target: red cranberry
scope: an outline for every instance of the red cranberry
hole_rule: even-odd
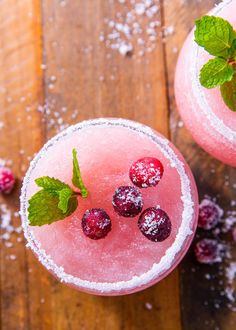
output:
[[[138,226],[143,235],[153,242],[160,242],[168,238],[171,232],[171,222],[168,215],[163,210],[159,208],[152,207],[147,209],[140,215],[138,222]]]
[[[201,202],[201,203],[199,207],[199,214],[198,223],[198,227],[207,230],[209,230],[215,227],[219,222],[223,214],[223,212],[220,208],[219,206],[218,206],[213,202],[209,200],[205,199]]]
[[[13,188],[15,183],[15,179],[13,174],[10,169],[6,168],[0,168],[0,193],[5,193],[7,194],[11,192]]]
[[[129,174],[131,179],[132,183],[140,188],[146,188],[157,185],[162,177],[164,169],[162,164],[158,159],[151,157],[146,157],[138,160],[131,166]]]
[[[208,239],[207,238],[200,240],[195,246],[194,252],[195,252],[196,259],[201,263],[206,264],[211,264],[219,262],[223,261],[222,260],[223,249],[222,244],[219,244],[218,240],[212,239]]]
[[[121,186],[114,192],[112,203],[115,211],[120,215],[124,217],[134,217],[138,215],[142,210],[143,204],[142,196],[138,189],[134,187],[130,186]]]
[[[103,238],[111,231],[111,222],[110,218],[107,213],[103,209],[99,208],[93,208],[88,210],[87,210],[83,216],[82,221],[82,228],[85,235],[90,238],[96,240]]]

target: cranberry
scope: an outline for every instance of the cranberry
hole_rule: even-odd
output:
[[[142,211],[143,203],[142,195],[141,194],[137,188],[130,186],[121,186],[114,192],[112,203],[115,211],[120,215],[124,217],[134,217],[136,216]]]
[[[11,192],[13,188],[15,183],[15,179],[13,174],[10,169],[6,168],[2,167],[4,168],[0,168],[0,193],[5,193],[7,194]]]
[[[223,249],[222,244],[220,244],[217,240],[213,239],[208,239],[207,238],[200,240],[195,246],[194,252],[195,252],[196,259],[201,263],[206,264],[211,264],[219,262],[223,261],[222,260]]]
[[[223,212],[219,206],[218,206],[212,201],[205,199],[201,202],[201,203],[199,207],[199,214],[198,223],[198,227],[207,230],[209,230],[215,227],[219,223],[221,216],[222,218]]]
[[[158,159],[151,157],[147,157],[137,160],[131,167],[129,173],[130,178],[133,184],[139,187],[140,188],[146,188],[157,185],[162,177],[164,169],[162,164]]]
[[[168,215],[161,209],[159,208],[151,207],[143,211],[143,212],[140,216],[138,222],[138,226],[143,235],[153,242],[160,242],[168,238],[171,232],[171,222]]]
[[[99,208],[93,208],[88,210],[87,210],[83,216],[82,221],[82,228],[85,235],[90,238],[96,240],[103,238],[111,231],[111,222],[110,218],[107,213],[103,209]]]

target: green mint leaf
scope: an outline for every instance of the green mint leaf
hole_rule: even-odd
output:
[[[232,111],[236,111],[236,75],[234,75],[233,79],[229,82],[224,83],[221,87],[221,94],[225,103]]]
[[[230,58],[231,53],[231,49],[234,39],[236,39],[236,33],[233,29],[229,22],[219,17],[211,16],[203,16],[202,18],[196,21],[195,40],[196,42],[212,55],[226,58],[226,59]]]
[[[29,202],[28,213],[28,218],[31,226],[41,226],[46,224],[50,224],[57,221],[65,218],[72,214],[76,209],[78,205],[77,197],[72,197],[69,199],[67,212],[65,213],[60,209],[58,207],[59,202],[59,198],[54,196],[49,192],[44,190],[40,190],[30,198]]]
[[[59,192],[63,189],[67,189],[66,188],[71,190],[69,186],[63,182],[59,180],[52,177],[47,176],[43,176],[35,180],[36,184],[43,189],[48,192],[55,196],[58,196]]]
[[[69,185],[59,180],[48,176],[44,176],[35,180],[36,184],[43,189],[39,191],[30,198],[29,202],[28,213],[28,217],[30,225],[35,226],[40,226],[46,224],[50,224],[56,221],[61,220],[67,217],[75,211],[78,205],[77,193],[72,190]],[[75,149],[73,149],[73,184],[80,189],[81,197],[87,197],[88,192],[82,180],[79,165],[77,158],[77,153]]]
[[[232,79],[234,74],[234,70],[233,68],[225,59],[221,58],[215,58],[210,60],[205,64],[201,70],[200,75],[200,81],[201,85],[207,88],[213,88],[217,86],[222,85],[226,82],[231,80]]]
[[[74,148],[72,152],[73,154],[73,175],[72,182],[75,187],[79,188],[81,193],[82,197],[86,198],[88,195],[88,191],[85,186],[82,180],[79,164],[77,158],[77,153],[75,149]]]
[[[59,199],[58,208],[62,210],[63,213],[66,213],[68,208],[68,204],[71,197],[73,193],[71,189],[65,188],[61,190],[60,189],[59,195]]]

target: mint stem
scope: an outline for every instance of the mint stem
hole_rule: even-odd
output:
[[[88,196],[88,191],[83,182],[79,165],[77,158],[77,152],[74,148],[72,152],[73,154],[73,177],[72,182],[74,185],[75,186],[80,189],[81,195],[84,199],[85,198]]]
[[[72,197],[82,196],[82,193],[80,192],[73,191],[73,193]]]
[[[85,198],[88,196],[88,192],[85,186],[82,187],[82,185],[80,189],[81,191],[81,195],[84,199]],[[81,183],[83,184],[82,180]]]
[[[232,65],[232,66],[236,64],[236,59],[231,59],[227,62],[231,65]]]

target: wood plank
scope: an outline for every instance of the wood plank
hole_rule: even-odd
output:
[[[41,147],[43,140],[43,127],[41,121],[41,114],[36,110],[43,97],[42,71],[40,65],[42,56],[41,39],[40,1],[23,0],[19,1],[11,0],[0,2],[0,103],[0,121],[4,122],[4,126],[0,131],[0,158],[13,160],[12,168],[18,179],[16,188],[13,193],[6,197],[2,197],[0,202],[6,204],[11,211],[14,227],[20,226],[20,218],[12,216],[19,208],[19,192],[21,184],[21,179],[29,163],[29,158]],[[48,324],[47,330],[52,328],[47,320],[50,315],[50,300],[47,299],[43,306],[40,302],[40,297],[50,295],[50,286],[46,282],[49,277],[47,273],[38,263],[31,253],[26,252],[25,243],[22,236],[11,234],[11,240],[14,246],[8,249],[5,245],[5,241],[1,240],[1,305],[1,318],[0,329],[5,330],[45,329],[44,324]],[[32,276],[35,280],[31,286]],[[21,243],[16,240],[21,238]]]
[[[141,58],[125,57],[104,47],[99,40],[99,32],[106,30],[105,17],[112,18],[118,10],[117,3],[100,1],[79,1],[75,3],[63,1],[43,1],[43,29],[44,51],[42,60],[40,16],[40,1],[25,0],[19,1],[10,0],[6,3],[0,3],[0,72],[0,120],[4,121],[6,127],[0,130],[0,158],[14,159],[13,168],[18,177],[22,175],[28,162],[27,158],[39,149],[45,139],[53,135],[64,124],[70,124],[83,119],[102,116],[120,116],[137,120],[150,125],[168,136],[168,111],[167,107],[165,69],[168,69],[170,106],[174,108],[172,81],[176,57],[173,49],[181,44],[194,19],[206,11],[213,2],[199,2],[197,9],[195,2],[178,0],[173,1],[165,0],[163,9],[166,25],[174,25],[178,32],[167,39],[166,48],[159,41],[154,52]],[[59,283],[49,275],[30,252],[25,253],[24,243],[15,243],[10,252],[1,241],[1,265],[0,276],[1,302],[0,325],[1,329],[115,329],[181,329],[180,322],[178,279],[177,271],[159,284],[147,290],[130,296],[113,298],[92,296],[75,291]],[[235,321],[235,316],[227,310],[220,312],[214,308],[202,306],[206,295],[201,293],[208,288],[202,278],[203,272],[198,268],[196,273],[188,272],[191,267],[196,267],[191,251],[183,266],[181,276],[184,329],[197,329],[199,317],[202,329],[214,329],[219,325],[223,329],[231,330]],[[235,171],[210,158],[196,146],[185,129],[175,129],[172,134],[172,138],[188,160],[199,180],[199,187],[201,195],[207,192],[211,195],[221,192],[223,206],[227,204],[235,192],[224,184],[224,176],[228,174],[231,181],[235,183]],[[1,201],[8,204],[13,212],[19,208],[17,202],[20,182],[13,194]],[[45,105],[46,135],[42,122],[41,114],[35,111],[39,103]],[[175,112],[171,112],[171,122],[174,128],[179,119]],[[45,70],[44,78],[39,66],[43,60]],[[18,257],[15,261],[8,259],[9,253]],[[144,307],[147,302],[153,305],[152,311]],[[216,174],[208,174],[211,167],[216,168]],[[26,110],[27,105],[31,107],[30,117]],[[14,225],[18,225],[20,219],[14,219]],[[207,294],[214,298],[214,294],[208,290]],[[196,162],[196,151],[201,161]],[[164,56],[165,51],[167,55],[166,67]],[[42,87],[43,78],[45,87],[44,94]],[[64,121],[58,120],[57,112]],[[18,152],[24,149],[24,154]],[[213,319],[211,324],[206,323]]]
[[[217,1],[200,1],[197,6],[195,1],[189,1],[175,0],[177,1],[164,0],[164,18],[166,26],[174,25],[175,33],[167,38],[166,47],[166,55],[168,75],[168,91],[171,110],[171,126],[172,124],[171,136],[173,141],[182,152],[193,170],[199,190],[200,198],[203,198],[205,194],[213,197],[217,196],[221,206],[226,210],[229,209],[230,201],[235,199],[235,190],[232,184],[236,182],[236,173],[235,169],[225,166],[205,153],[201,148],[197,146],[190,135],[184,127],[177,127],[180,119],[177,112],[174,98],[173,85],[175,67],[178,54],[174,51],[177,46],[179,50],[188,33],[193,26],[195,20],[207,12]],[[181,284],[181,298],[183,329],[190,330],[206,329],[210,330],[213,329],[230,330],[235,328],[236,315],[226,307],[227,302],[224,298],[220,298],[220,292],[223,288],[219,285],[220,277],[218,267],[206,267],[197,265],[193,256],[193,252],[191,249],[188,255],[182,264],[180,280]],[[205,273],[209,273],[212,277],[211,282],[205,278]],[[230,185],[225,183],[227,175]],[[220,309],[216,308],[219,302]]]
[[[117,52],[109,50],[99,40],[100,31],[107,30],[103,19],[107,17],[112,20],[118,9],[118,3],[110,1],[82,1],[64,2],[61,7],[57,1],[43,0],[43,8],[45,65],[45,84],[46,100],[52,112],[47,115],[47,137],[52,136],[58,128],[57,124],[52,127],[55,119],[55,111],[59,111],[64,123],[71,124],[83,119],[104,116],[124,117],[140,121],[157,129],[166,135],[168,134],[168,115],[163,53],[163,45],[159,41],[154,52],[140,59],[136,59],[132,56],[123,57]],[[178,271],[174,273],[161,283],[143,292],[129,296],[116,298],[96,297],[77,292],[58,283],[54,287],[55,291],[52,296],[52,308],[53,329],[156,329],[180,329],[179,299],[178,284]],[[144,307],[146,302],[153,303],[153,310],[149,311]],[[71,117],[75,109],[79,110],[75,119]],[[52,79],[56,82],[51,84]]]
[[[69,111],[65,114],[63,118],[67,117],[66,122],[72,123],[71,112],[75,109],[80,110],[77,120],[102,116],[120,116],[150,124],[164,134],[168,133],[165,81],[163,63],[162,43],[157,44],[156,51],[152,55],[142,59],[133,60],[133,57],[123,57],[119,54],[108,49],[99,40],[100,31],[106,30],[104,19],[109,17],[113,21],[117,9],[115,4],[106,4],[100,0],[90,2],[79,1],[75,4],[67,3],[65,7],[58,5],[58,2],[51,2],[43,1],[44,15],[44,29],[45,57],[47,69],[45,77],[47,102],[59,111],[63,107],[67,107]],[[51,76],[56,76],[57,80],[53,89],[50,89],[50,80]]]

